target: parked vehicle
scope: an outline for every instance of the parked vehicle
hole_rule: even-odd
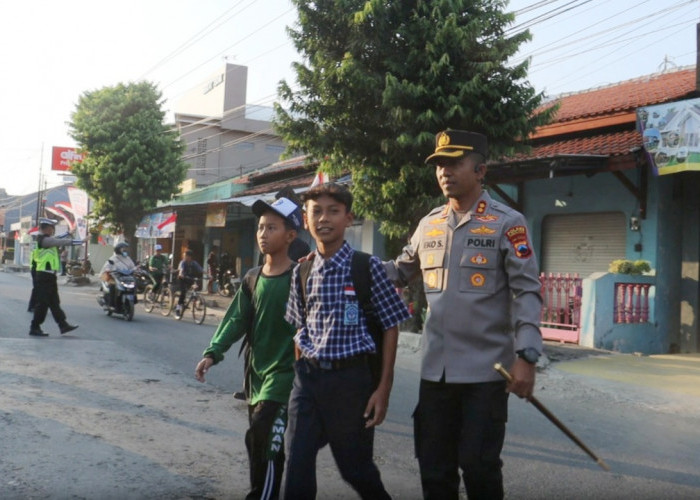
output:
[[[112,271],[111,275],[115,282],[115,289],[112,302],[110,302],[110,284],[106,281],[101,281],[100,292],[97,297],[97,300],[107,316],[114,314],[118,314],[128,321],[132,321],[134,314],[134,306],[136,302],[136,281],[132,270],[128,271]]]
[[[66,265],[66,271],[68,276],[67,283],[82,284],[90,284],[89,275],[95,275],[89,258],[84,260],[70,260]]]
[[[221,271],[219,275],[218,288],[218,293],[223,296],[228,297],[232,297],[237,292],[241,285],[241,281],[232,268],[230,268]]]
[[[136,293],[144,293],[148,285],[154,286],[156,283],[153,277],[150,273],[148,269],[148,265],[147,260],[138,264],[133,274],[135,278],[136,288]]]

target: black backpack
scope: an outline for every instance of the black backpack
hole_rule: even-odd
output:
[[[350,274],[359,304],[366,319],[368,330],[376,346],[376,352],[369,356],[369,361],[374,387],[378,386],[381,377],[384,330],[371,302],[371,289],[370,254],[354,250],[352,257]],[[305,309],[306,305],[307,284],[313,261],[308,260],[299,264],[299,270],[301,289],[301,299]]]

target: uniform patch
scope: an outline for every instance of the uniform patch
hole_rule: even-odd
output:
[[[506,235],[513,246],[516,256],[520,258],[528,258],[533,254],[529,244],[527,234],[527,230],[525,226],[514,226],[506,231]]]
[[[357,302],[347,302],[345,304],[343,324],[347,326],[355,326],[359,324],[359,307]]]
[[[429,271],[425,273],[425,282],[428,289],[436,289],[438,286],[438,276],[437,271],[433,270],[434,271]]]
[[[490,214],[486,214],[488,215],[475,216],[474,219],[480,222],[488,223],[493,222],[499,220],[499,216],[494,215]]]
[[[423,248],[426,249],[439,249],[444,247],[444,243],[443,240],[427,240],[423,242]]]
[[[470,258],[470,262],[474,264],[480,265],[484,265],[488,263],[488,259],[481,253],[478,253]]]
[[[447,222],[447,218],[446,217],[443,217],[429,221],[429,223],[427,224],[434,225],[443,224]]]
[[[485,213],[487,206],[487,205],[486,201],[483,201],[483,200],[478,203],[475,213],[480,214],[481,214]]]
[[[466,247],[470,247],[495,248],[495,239],[487,238],[468,238],[466,242]]]
[[[472,285],[476,287],[480,287],[484,286],[485,282],[485,276],[480,273],[476,273],[471,276],[470,280]]]
[[[425,236],[430,237],[435,237],[440,236],[445,234],[445,231],[444,231],[437,229],[433,229],[425,233]]]
[[[430,255],[429,253],[426,259],[426,265],[429,266],[433,266],[435,263],[435,258],[434,254],[431,253]]]
[[[480,226],[482,227],[470,229],[470,232],[476,234],[493,234],[497,231],[494,229],[489,228],[484,225]]]

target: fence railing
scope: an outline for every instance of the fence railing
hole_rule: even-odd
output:
[[[582,288],[582,280],[578,274],[563,273],[541,273],[539,278],[541,285],[541,293],[543,301],[541,316],[542,331],[544,339],[572,342],[577,342],[580,328]]]
[[[649,290],[652,285],[647,283],[615,283],[615,296],[613,316],[614,323],[645,323],[649,321]]]

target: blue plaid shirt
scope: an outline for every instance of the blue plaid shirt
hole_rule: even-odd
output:
[[[307,303],[304,309],[298,265],[293,272],[289,300],[285,317],[288,322],[297,327],[298,331],[294,338],[303,356],[324,361],[345,359],[359,354],[375,352],[375,345],[368,330],[365,317],[358,303],[351,276],[351,258],[354,251],[345,241],[343,245],[330,259],[325,260],[316,252],[307,284]],[[407,309],[389,280],[381,262],[377,257],[372,256],[370,260],[371,290],[371,301],[384,330],[391,328],[410,317]]]

